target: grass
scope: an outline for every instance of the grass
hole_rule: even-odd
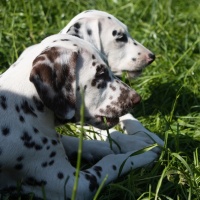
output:
[[[107,186],[99,195],[97,199],[102,200],[112,200],[116,199],[131,200],[163,199],[170,200],[196,200],[200,199],[200,97],[200,14],[200,4],[195,0],[188,1],[156,0],[151,0],[147,1],[143,0],[95,0],[81,1],[65,0],[61,1],[45,0],[21,0],[17,1],[11,0],[1,0],[0,5],[0,72],[5,71],[18,57],[23,50],[27,47],[38,42],[47,36],[58,32],[69,22],[71,18],[80,12],[87,9],[95,9],[104,10],[114,15],[126,24],[133,37],[142,43],[156,54],[157,58],[155,62],[145,70],[141,77],[132,81],[124,80],[130,85],[138,91],[143,98],[142,102],[135,110],[134,114],[147,128],[156,133],[165,140],[165,148],[156,164],[150,169],[137,169]],[[58,131],[67,133],[67,127],[63,127]]]

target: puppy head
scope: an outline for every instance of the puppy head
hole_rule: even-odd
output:
[[[59,35],[51,37],[53,38],[58,38],[49,45],[47,49],[42,52],[33,62],[33,68],[30,77],[30,81],[34,84],[38,94],[44,105],[54,112],[56,117],[63,120],[71,120],[74,116],[75,121],[80,121],[80,111],[82,103],[82,91],[84,95],[85,111],[84,116],[86,121],[84,122],[100,128],[104,128],[111,127],[117,124],[120,116],[126,113],[136,104],[140,101],[140,97],[135,91],[115,77],[109,68],[103,60],[99,52],[91,45],[83,40],[70,36]],[[105,126],[105,118],[107,122]]]
[[[133,78],[139,76],[144,68],[150,64],[155,60],[155,55],[141,44],[131,37],[126,26],[120,21],[112,15],[102,11],[94,10],[88,10],[90,11],[85,11],[73,18],[70,22],[60,33],[73,35],[89,42],[95,46],[100,52],[104,54],[113,73],[118,76],[122,76],[123,73],[126,72],[129,78]]]

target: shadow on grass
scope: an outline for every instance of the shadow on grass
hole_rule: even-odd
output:
[[[162,113],[164,115],[169,115],[173,112],[173,116],[183,116],[193,112],[198,113],[200,112],[200,98],[195,94],[188,88],[181,85],[181,83],[174,82],[170,82],[162,84],[161,82],[161,84],[157,82],[153,85],[149,86],[149,93],[151,94],[149,98],[142,101],[140,105],[138,105],[135,109],[135,113],[141,115],[145,116],[152,115],[158,112]]]

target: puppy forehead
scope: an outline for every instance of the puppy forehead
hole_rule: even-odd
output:
[[[47,49],[54,47],[53,49],[56,49],[59,54],[60,55],[61,55],[69,50],[72,51],[78,52],[84,56],[84,60],[87,60],[93,64],[92,67],[95,68],[97,68],[95,66],[101,64],[106,66],[104,67],[109,69],[109,68],[107,64],[107,60],[106,59],[101,52],[97,49],[90,43],[86,41],[76,37],[69,35],[61,34],[58,34],[51,36],[42,41],[42,45],[43,43],[45,46],[44,50]]]
[[[114,25],[119,26],[122,28],[127,31],[128,30],[126,25],[119,20],[114,16],[108,13],[103,11],[93,10],[88,10],[86,11],[85,11],[81,13],[74,18],[74,20],[78,21],[82,21],[83,19],[83,21],[91,18],[94,19],[99,19],[106,20],[104,19],[108,20],[109,23],[106,24],[114,24],[112,25],[116,24]]]

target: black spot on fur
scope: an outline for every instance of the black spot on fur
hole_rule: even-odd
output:
[[[95,66],[96,64],[96,62],[92,62],[92,65]]]
[[[39,131],[37,128],[33,127],[33,129],[34,133],[38,133]]]
[[[52,160],[49,162],[49,166],[52,166],[54,164],[54,160]]]
[[[100,179],[101,175],[102,167],[100,166],[94,166],[94,168],[93,168],[96,173]]]
[[[92,34],[92,30],[90,29],[87,30],[88,35],[91,35]]]
[[[15,108],[18,113],[20,112],[20,109],[18,105],[16,105]]]
[[[135,165],[134,164],[131,160],[131,165]]]
[[[113,170],[116,170],[117,169],[116,165],[114,165],[112,166]]]
[[[9,135],[10,131],[11,130],[7,127],[2,127],[1,129],[2,135],[6,136]]]
[[[21,162],[24,158],[24,156],[20,156],[15,159],[19,162]]]
[[[52,139],[52,141],[51,141],[53,145],[57,145],[58,142],[56,140]]]
[[[35,150],[41,150],[43,147],[39,144],[35,144],[34,148],[35,146]]]
[[[28,131],[24,131],[22,136],[21,137],[22,142],[23,140],[24,146],[26,146],[28,148],[35,148],[35,150],[41,150],[42,149],[42,145],[38,144],[37,144],[32,140],[32,136],[28,134],[30,133],[26,132]]]
[[[27,114],[34,116],[32,117],[37,117],[37,116],[34,112],[34,108],[30,105],[28,103],[25,99],[21,104],[21,107],[24,113]]]
[[[81,38],[78,34],[69,34],[76,37]]]
[[[24,131],[22,137],[21,135],[21,140],[28,142],[33,138],[27,133],[29,132]]]
[[[136,46],[139,45],[135,42],[132,43]]]
[[[56,154],[55,150],[54,152],[53,150],[49,156],[51,158],[55,156]]]
[[[109,17],[108,15],[108,19],[111,19],[110,15]]]
[[[69,41],[69,39],[61,39],[61,41]]]
[[[20,162],[19,164],[17,164],[13,167],[17,170],[21,170],[23,167],[23,166]]]
[[[95,59],[96,58],[94,54],[92,54],[92,59]]]
[[[87,179],[90,183],[89,186],[90,191],[93,192],[98,189],[99,185],[97,181],[97,180],[96,176],[95,176],[91,174],[85,174],[86,181]]]
[[[57,175],[57,176],[59,179],[63,179],[64,178],[64,174],[61,172],[60,171]]]
[[[42,140],[43,144],[46,144],[48,141],[49,140],[45,137],[43,137]]]
[[[7,100],[5,96],[3,95],[1,95],[0,98],[0,103],[1,107],[5,110],[7,109],[7,104],[6,100]]]
[[[20,114],[19,119],[23,124],[25,121],[25,120],[23,116],[21,115]]]
[[[25,182],[26,182],[27,185],[36,186],[40,186],[40,187],[45,185],[48,183],[44,180],[38,180],[33,177],[28,177]]]
[[[136,61],[136,58],[132,58],[132,61]]]
[[[47,162],[44,162],[40,165],[44,168],[47,167]]]

